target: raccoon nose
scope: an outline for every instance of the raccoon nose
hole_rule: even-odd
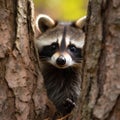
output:
[[[60,65],[65,65],[66,61],[65,57],[63,56],[59,56],[56,61],[57,64]]]

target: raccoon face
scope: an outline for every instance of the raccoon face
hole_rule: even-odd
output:
[[[39,15],[37,18],[36,23],[38,30],[41,31],[41,35],[35,41],[36,46],[38,50],[39,55],[41,63],[48,63],[58,68],[64,68],[62,69],[72,66],[80,65],[78,64],[81,63],[82,57],[83,59],[82,50],[84,45],[85,39],[85,35],[84,30],[86,18],[85,17],[78,20],[74,22],[69,23],[67,22],[64,23],[55,21],[53,19],[46,15]]]

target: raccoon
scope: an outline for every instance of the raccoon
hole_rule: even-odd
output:
[[[76,105],[77,100],[80,94],[81,75],[80,75],[82,67],[83,52],[83,48],[85,41],[85,25],[86,17],[81,18],[76,21],[72,22],[61,22],[54,20],[50,17],[46,15],[42,14],[38,15],[38,16],[36,20],[36,24],[37,28],[41,33],[40,35],[35,41],[36,46],[39,57],[39,59],[41,63],[41,69],[44,80],[44,82],[47,92],[48,98],[53,102],[56,107],[57,111],[64,116],[65,115],[71,112],[72,110]]]

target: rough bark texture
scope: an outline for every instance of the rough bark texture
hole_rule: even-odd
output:
[[[115,120],[119,120],[120,118],[120,72],[120,48],[120,1],[116,0],[107,1],[109,0],[103,2],[102,4],[102,8],[103,30],[102,28],[103,34],[103,49],[102,49],[100,58],[98,76],[99,94],[98,99],[97,97],[97,102],[94,108],[93,113],[96,118],[102,119]]]
[[[33,41],[34,40],[33,19],[33,10],[34,10],[32,1],[30,0],[0,0],[0,120],[35,120],[38,115],[41,111],[43,112],[44,107],[46,98],[44,94],[44,90],[42,87],[42,78],[40,74],[38,72],[38,67],[37,60],[34,53],[35,53]]]
[[[89,2],[88,12],[87,29],[85,52],[83,70],[82,93],[80,103],[79,116],[77,120],[120,120],[120,1],[116,0],[93,0]],[[75,119],[76,120],[76,116]]]

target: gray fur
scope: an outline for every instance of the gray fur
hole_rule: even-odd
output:
[[[71,56],[71,58],[74,62],[73,61],[74,64],[65,68],[60,68],[53,65],[49,62],[50,56],[47,59],[45,55],[44,57],[43,55],[44,60],[40,59],[42,68],[41,68],[45,86],[47,91],[47,94],[49,98],[55,105],[57,109],[57,111],[63,115],[65,115],[71,112],[72,109],[74,108],[78,98],[80,94],[81,74],[82,52],[80,54],[78,53],[76,54],[80,57],[76,58],[78,57],[73,55],[75,54],[70,52],[67,47],[65,42],[63,41],[62,40],[63,47],[61,44],[62,48],[62,51],[57,50],[59,51],[56,52],[65,52]],[[82,28],[81,27],[80,18],[78,21],[69,23],[65,22],[64,23],[60,22],[53,21],[52,19],[47,16],[45,20],[47,21],[47,18],[49,18],[47,23],[49,23],[49,26],[45,25],[39,25],[38,23],[38,26],[45,26],[45,30],[43,27],[42,29],[43,33],[39,36],[35,42],[36,44],[39,55],[41,55],[43,52],[46,56],[45,51],[41,52],[44,47],[47,46],[51,45],[53,43],[58,41],[59,37],[63,36],[61,37],[65,39],[61,39],[65,41],[67,37],[69,39],[69,43],[67,44],[75,44],[79,49],[77,50],[81,50],[83,47],[85,36],[85,34]],[[40,20],[36,19],[41,23]],[[55,24],[52,26],[53,22]],[[82,18],[82,22],[84,22]],[[83,27],[84,27],[83,23],[82,26]],[[50,25],[50,29],[49,27]],[[66,46],[66,50],[65,48]]]

